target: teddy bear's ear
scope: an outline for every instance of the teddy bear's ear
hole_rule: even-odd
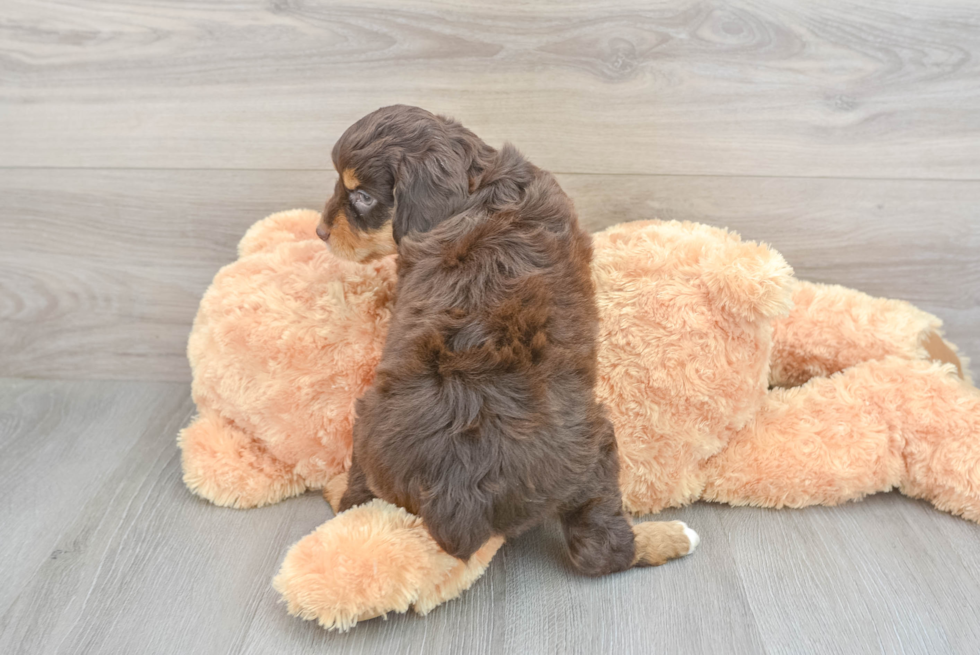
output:
[[[704,259],[704,279],[712,299],[719,307],[744,320],[772,319],[787,315],[792,307],[792,291],[795,281],[792,269],[780,254],[764,244],[740,241],[736,235],[727,235],[731,237],[719,242]]]

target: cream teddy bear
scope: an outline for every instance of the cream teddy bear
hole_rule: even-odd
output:
[[[778,252],[721,229],[690,223],[643,221],[614,226],[595,235],[593,270],[601,319],[598,398],[606,404],[618,438],[624,504],[633,513],[646,514],[700,500],[769,507],[831,505],[894,488],[980,523],[980,393],[972,386],[965,361],[942,339],[940,320],[901,301],[877,299],[846,288],[800,282]],[[393,256],[364,265],[334,258],[314,234],[318,212],[298,210],[271,215],[253,226],[239,244],[239,259],[220,271],[202,301],[188,345],[199,417],[180,434],[185,483],[195,493],[221,506],[258,507],[318,488],[335,504],[345,488],[350,458],[354,402],[372,381],[386,333],[396,277]],[[377,499],[330,520],[291,548],[274,583],[293,613],[331,628],[347,629],[359,620],[412,607],[422,614],[466,589],[481,575],[503,540],[492,539],[466,563],[441,552],[417,517]],[[678,522],[644,524],[663,561],[686,554],[697,544]]]

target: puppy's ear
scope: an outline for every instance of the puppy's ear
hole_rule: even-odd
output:
[[[466,561],[493,536],[492,520],[493,509],[490,497],[473,485],[457,479],[449,478],[450,482],[439,486],[424,498],[419,509],[419,515],[431,536],[444,551],[461,560]]]
[[[434,152],[421,155],[405,155],[396,168],[394,190],[393,235],[397,244],[409,232],[427,232],[459,211],[467,197],[469,190],[468,168],[456,152]]]

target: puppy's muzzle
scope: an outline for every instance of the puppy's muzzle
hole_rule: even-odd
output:
[[[316,233],[319,238],[325,242],[329,244],[330,234],[330,229],[326,226],[325,222],[321,221],[316,228]]]

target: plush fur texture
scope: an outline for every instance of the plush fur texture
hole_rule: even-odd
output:
[[[335,520],[322,526],[295,546],[273,582],[274,587],[283,595],[290,613],[319,622],[324,628],[347,630],[359,621],[393,612],[404,612],[411,608],[423,615],[445,601],[458,595],[480,577],[504,540],[501,536],[490,539],[465,562],[445,553],[433,540],[419,518],[380,499],[376,499],[354,510],[341,513]]]
[[[871,297],[866,294],[839,286],[799,282],[794,289],[792,314],[774,322],[772,364],[769,381],[775,386],[795,386],[815,377],[825,377],[865,361],[893,356],[905,359],[934,359],[955,365],[958,376],[970,381],[968,361],[957,353],[955,347],[940,340],[942,321],[904,301]]]
[[[394,290],[395,261],[388,257],[364,266],[332,256],[312,232],[319,215],[296,211],[276,214],[254,226],[240,242],[240,260],[222,269],[203,299],[188,343],[188,356],[194,372],[192,392],[200,412],[198,420],[180,434],[185,480],[189,487],[219,505],[257,508],[323,485],[350,464],[354,404],[373,380],[390,319],[390,300]]]
[[[835,504],[894,488],[973,521],[980,521],[980,393],[958,374],[969,368],[939,336],[940,321],[904,303],[878,300],[851,290],[796,281],[778,253],[721,230],[693,224],[651,221],[616,226],[594,236],[593,273],[600,319],[597,396],[606,403],[618,437],[624,502],[636,513],[702,500],[773,507]],[[363,266],[334,259],[314,236],[318,212],[296,211],[274,215],[254,226],[242,241],[241,258],[221,271],[202,302],[189,347],[200,417],[180,435],[186,484],[196,493],[218,504],[250,508],[311,489],[323,488],[335,503],[345,489],[354,401],[372,380],[389,321],[395,267],[390,257]],[[490,542],[464,567],[440,550],[417,518],[377,500],[345,512],[296,544],[286,557],[276,583],[291,612],[339,629],[387,611],[427,610],[461,592],[479,577],[499,543]],[[934,363],[937,340],[945,349]]]
[[[832,376],[812,378],[804,386],[772,390],[750,423],[735,435],[728,447],[706,462],[706,485],[702,499],[738,505],[774,507],[802,507],[815,504],[834,505],[897,488],[906,495],[926,499],[938,508],[980,523],[980,393],[955,376],[950,365],[927,361],[911,361],[888,355],[885,359],[865,361]]]
[[[773,318],[788,314],[791,305],[792,271],[781,256],[762,245],[742,242],[736,234],[698,224],[640,222],[613,227],[594,236],[595,257],[593,267],[601,318],[598,397],[608,407],[618,438],[623,469],[620,481],[626,507],[634,513],[656,512],[667,506],[679,506],[696,500],[705,486],[704,460],[723,449],[733,433],[751,418],[767,392]]]

